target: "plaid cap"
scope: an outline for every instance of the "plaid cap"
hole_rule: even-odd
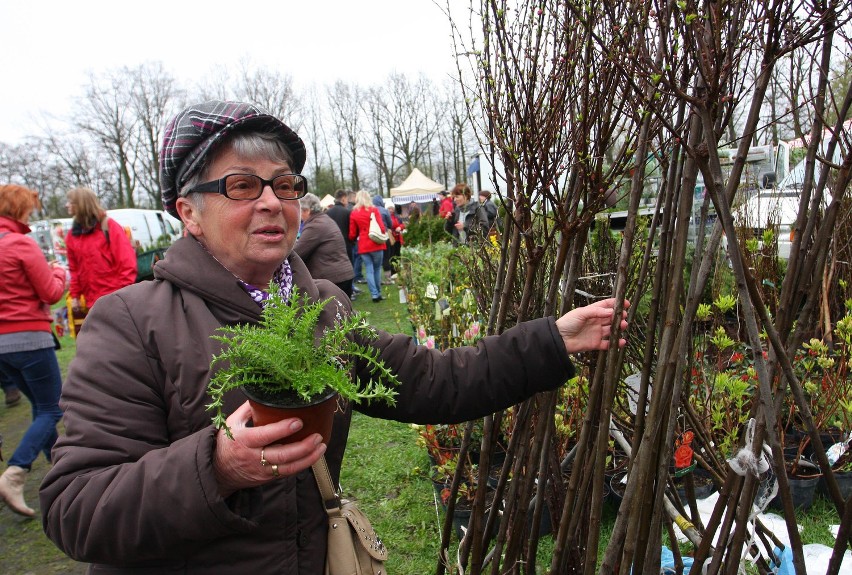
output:
[[[300,174],[306,160],[306,149],[301,139],[292,129],[260,107],[246,103],[213,100],[188,107],[176,115],[166,126],[159,157],[160,179],[164,209],[177,218],[176,202],[180,188],[192,177],[202,164],[205,157],[215,144],[234,130],[248,128],[255,131],[275,134],[288,149],[295,164],[291,169]]]

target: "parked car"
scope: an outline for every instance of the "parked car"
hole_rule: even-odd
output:
[[[142,252],[159,247],[167,247],[181,236],[182,223],[164,211],[143,209],[121,209],[107,210],[107,215],[128,230],[131,241],[138,252]]]
[[[56,259],[64,264],[66,261],[65,254],[64,235],[70,231],[73,219],[69,218],[62,218],[58,219],[40,220],[30,222],[29,226],[31,230],[29,236],[35,239],[48,261]]]

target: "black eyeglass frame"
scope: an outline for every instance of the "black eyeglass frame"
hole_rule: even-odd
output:
[[[308,192],[308,181],[306,177],[300,174],[290,173],[280,174],[268,180],[254,174],[230,174],[218,179],[199,184],[188,190],[188,193],[218,193],[233,201],[253,201],[259,199],[265,189],[268,185],[278,200],[297,200],[303,198]],[[234,198],[228,195],[225,184],[226,178],[235,176],[248,176],[256,178],[261,182],[260,190],[257,196],[253,198]],[[304,188],[293,197],[282,198],[275,192],[274,181],[281,177],[294,177],[301,178],[304,184]]]

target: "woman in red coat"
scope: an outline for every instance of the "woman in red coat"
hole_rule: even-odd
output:
[[[82,294],[85,299],[85,306],[90,309],[98,298],[135,282],[137,271],[137,263],[136,254],[122,226],[107,216],[93,191],[86,188],[77,188],[69,191],[66,208],[74,220],[70,234],[65,235],[68,262],[71,275],[70,294],[72,298],[72,307],[76,310],[81,309],[79,298]]]
[[[382,266],[384,254],[387,248],[385,243],[374,242],[368,235],[372,213],[383,233],[387,231],[379,211],[373,204],[372,199],[367,191],[362,190],[356,193],[356,205],[350,215],[349,240],[356,240],[357,251],[365,265],[365,272],[367,283],[373,302],[380,302],[383,298],[381,292]]]
[[[41,452],[50,461],[52,448],[57,438],[56,426],[62,415],[59,405],[62,377],[54,349],[55,345],[51,332],[50,305],[60,300],[65,292],[65,269],[55,261],[48,264],[37,242],[25,234],[31,232],[27,224],[30,214],[39,205],[36,192],[19,185],[1,185],[0,190],[0,377],[17,386],[32,405],[32,422],[8,461],[8,466],[0,478],[0,497],[14,512],[31,518],[36,512],[25,503],[23,491],[27,475]]]

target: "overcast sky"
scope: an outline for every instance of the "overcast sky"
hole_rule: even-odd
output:
[[[15,144],[25,135],[40,135],[50,116],[62,118],[69,114],[74,98],[82,95],[90,72],[97,74],[110,69],[159,61],[176,77],[180,86],[188,88],[218,66],[236,66],[242,59],[292,76],[297,85],[333,83],[337,79],[375,85],[393,71],[415,76],[421,72],[439,81],[454,73],[450,24],[434,0],[121,0],[0,0],[0,142]],[[453,0],[453,5],[466,6],[461,0]]]

